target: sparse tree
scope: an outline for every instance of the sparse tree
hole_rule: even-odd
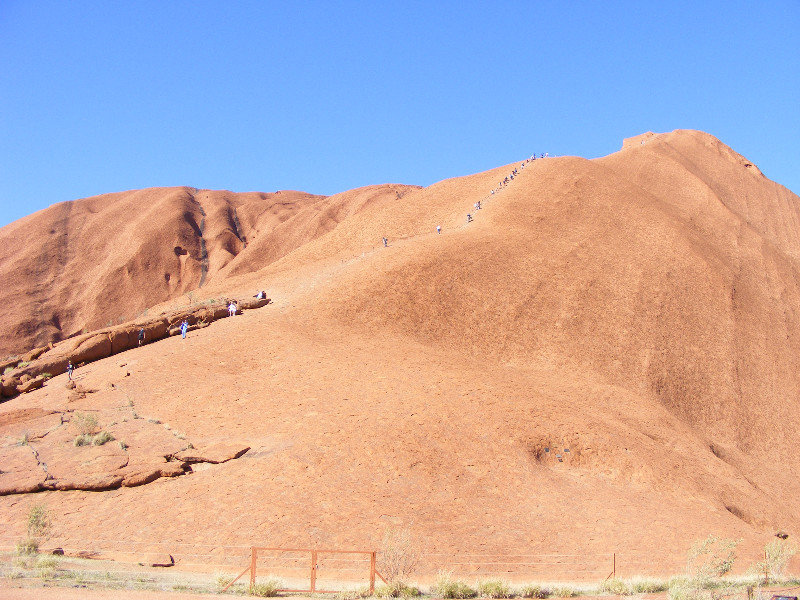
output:
[[[398,529],[388,528],[384,534],[381,547],[381,571],[389,583],[401,582],[406,583],[414,571],[419,561],[420,554],[412,535],[408,529]]]
[[[764,550],[764,560],[755,563],[751,569],[756,574],[763,574],[765,579],[766,584],[783,576],[787,565],[791,559],[798,551],[797,545],[784,539],[774,539],[765,545]]]
[[[736,548],[740,542],[736,540],[718,537],[712,534],[703,540],[697,540],[692,546],[688,555],[687,571],[690,578],[701,582],[720,577],[731,571],[736,558]]]

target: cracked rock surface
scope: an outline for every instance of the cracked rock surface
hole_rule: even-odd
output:
[[[191,472],[190,463],[220,463],[243,455],[249,448],[241,444],[227,443],[213,444],[204,449],[195,449],[183,435],[175,432],[155,418],[145,418],[137,414],[132,400],[111,386],[102,391],[71,383],[53,391],[57,408],[25,407],[0,413],[0,495],[22,494],[47,490],[73,490],[100,491],[148,484],[162,477],[175,477]]]

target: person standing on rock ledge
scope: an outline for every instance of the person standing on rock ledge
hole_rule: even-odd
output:
[[[188,321],[184,319],[181,323],[180,325],[180,329],[182,337],[182,339],[185,339],[188,328]]]
[[[236,312],[237,312],[237,308],[234,302],[233,301],[228,305],[229,315],[230,317],[235,316]]]
[[[70,361],[68,361],[67,371],[68,377],[68,381],[72,381],[72,376],[74,369],[70,359]]]
[[[146,329],[142,328],[139,330],[138,337],[138,346],[142,346],[145,338],[145,330]]]

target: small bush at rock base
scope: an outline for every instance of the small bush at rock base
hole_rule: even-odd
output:
[[[115,439],[113,435],[106,431],[102,431],[94,437],[93,444],[97,446],[100,446],[106,443]]]
[[[92,434],[98,428],[98,424],[96,416],[92,414],[76,412],[72,418],[72,422],[74,423],[80,434]]]
[[[32,538],[28,538],[23,540],[19,540],[16,544],[16,553],[21,556],[28,556],[37,554],[39,550],[39,544],[38,540]]]
[[[568,586],[561,586],[557,587],[553,587],[551,591],[551,597],[562,598],[567,598],[576,597],[581,595],[581,590]]]
[[[613,578],[603,581],[600,587],[603,593],[617,595],[631,595],[631,588],[621,579]]]
[[[631,594],[656,593],[667,591],[669,585],[667,581],[640,577],[635,577],[627,581]]]
[[[422,592],[417,588],[398,581],[389,584],[376,587],[374,596],[381,598],[412,598],[420,596]]]
[[[523,587],[521,591],[522,598],[531,598],[541,600],[548,598],[551,594],[550,590],[545,587],[538,585],[529,584]]]
[[[334,600],[358,600],[369,597],[369,592],[368,588],[360,588],[353,590],[347,590],[339,592],[334,595]]]
[[[480,597],[498,599],[510,598],[513,596],[509,583],[501,579],[486,579],[478,582],[477,587],[477,592]]]
[[[282,581],[276,578],[270,577],[265,580],[256,583],[253,587],[251,593],[258,597],[272,597],[277,596],[279,590],[285,587]]]
[[[455,579],[451,571],[441,571],[437,574],[433,588],[436,594],[445,599],[460,599],[473,598],[477,596],[477,591],[461,580]]]

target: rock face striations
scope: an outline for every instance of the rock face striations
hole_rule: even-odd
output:
[[[0,357],[16,354],[87,331],[130,321],[154,305],[194,291],[228,272],[250,272],[276,260],[290,251],[330,230],[348,211],[357,209],[357,202],[348,204],[301,192],[283,191],[270,194],[201,190],[186,188],[155,188],[110,194],[61,203],[0,228],[0,303],[11,308],[0,315]],[[392,194],[408,186],[377,186]]]
[[[566,157],[534,159],[421,188],[397,185],[372,186],[324,198],[295,193],[240,195],[182,189],[134,191],[52,207],[0,230],[0,293],[5,304],[25,307],[0,321],[0,353],[20,353],[12,367],[16,373],[57,355],[44,344],[152,306],[153,316],[179,309],[191,289],[199,302],[266,291],[270,305],[179,336],[92,362],[76,372],[77,384],[96,393],[67,390],[63,374],[1,405],[0,524],[14,532],[24,520],[23,491],[35,491],[62,520],[62,528],[105,539],[183,541],[191,529],[193,543],[345,547],[377,546],[386,526],[411,528],[432,557],[461,553],[581,555],[581,567],[606,576],[612,551],[625,558],[631,574],[678,572],[693,541],[710,533],[744,540],[738,555],[755,561],[775,530],[800,536],[800,452],[793,440],[800,422],[800,197],[766,178],[755,165],[708,134],[692,130],[632,137],[614,154],[594,160]],[[77,413],[96,415],[98,426],[126,444],[77,447]],[[63,349],[115,343],[115,326],[57,343]],[[102,474],[105,492],[86,493]]]

